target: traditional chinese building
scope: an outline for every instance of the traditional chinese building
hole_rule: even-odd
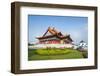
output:
[[[42,35],[44,36],[38,37],[36,38],[38,39],[40,44],[71,44],[73,40],[71,39],[70,35],[64,35],[60,32],[59,32],[54,28],[48,27],[47,31]]]

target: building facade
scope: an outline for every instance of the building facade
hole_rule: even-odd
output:
[[[42,35],[44,36],[38,37],[36,38],[39,40],[39,44],[71,44],[73,41],[70,36],[71,35],[64,35],[60,32],[59,32],[54,28],[48,27],[47,31]]]

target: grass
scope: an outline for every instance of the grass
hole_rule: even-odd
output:
[[[84,53],[77,50],[70,49],[66,48],[67,49],[60,49],[52,48],[50,49],[29,49],[28,52],[28,60],[49,60],[62,59],[75,59],[84,58],[85,53],[83,54]]]

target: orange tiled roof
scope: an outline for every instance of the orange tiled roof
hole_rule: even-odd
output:
[[[71,40],[72,42],[72,39],[70,37],[70,35],[65,35],[65,36],[60,32],[59,32],[54,28],[48,27],[47,31],[46,31],[42,37],[37,37],[37,39],[41,39],[53,37],[55,36],[61,39],[70,38]],[[53,35],[44,36],[48,33],[46,32],[49,32]]]

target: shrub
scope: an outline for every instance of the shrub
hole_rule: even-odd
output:
[[[85,51],[83,52],[82,53],[82,54],[84,58],[88,58],[88,53],[89,52]]]
[[[51,48],[46,48],[48,49],[40,49],[36,50],[36,53],[40,55],[57,55],[70,53],[70,50],[64,49]]]

